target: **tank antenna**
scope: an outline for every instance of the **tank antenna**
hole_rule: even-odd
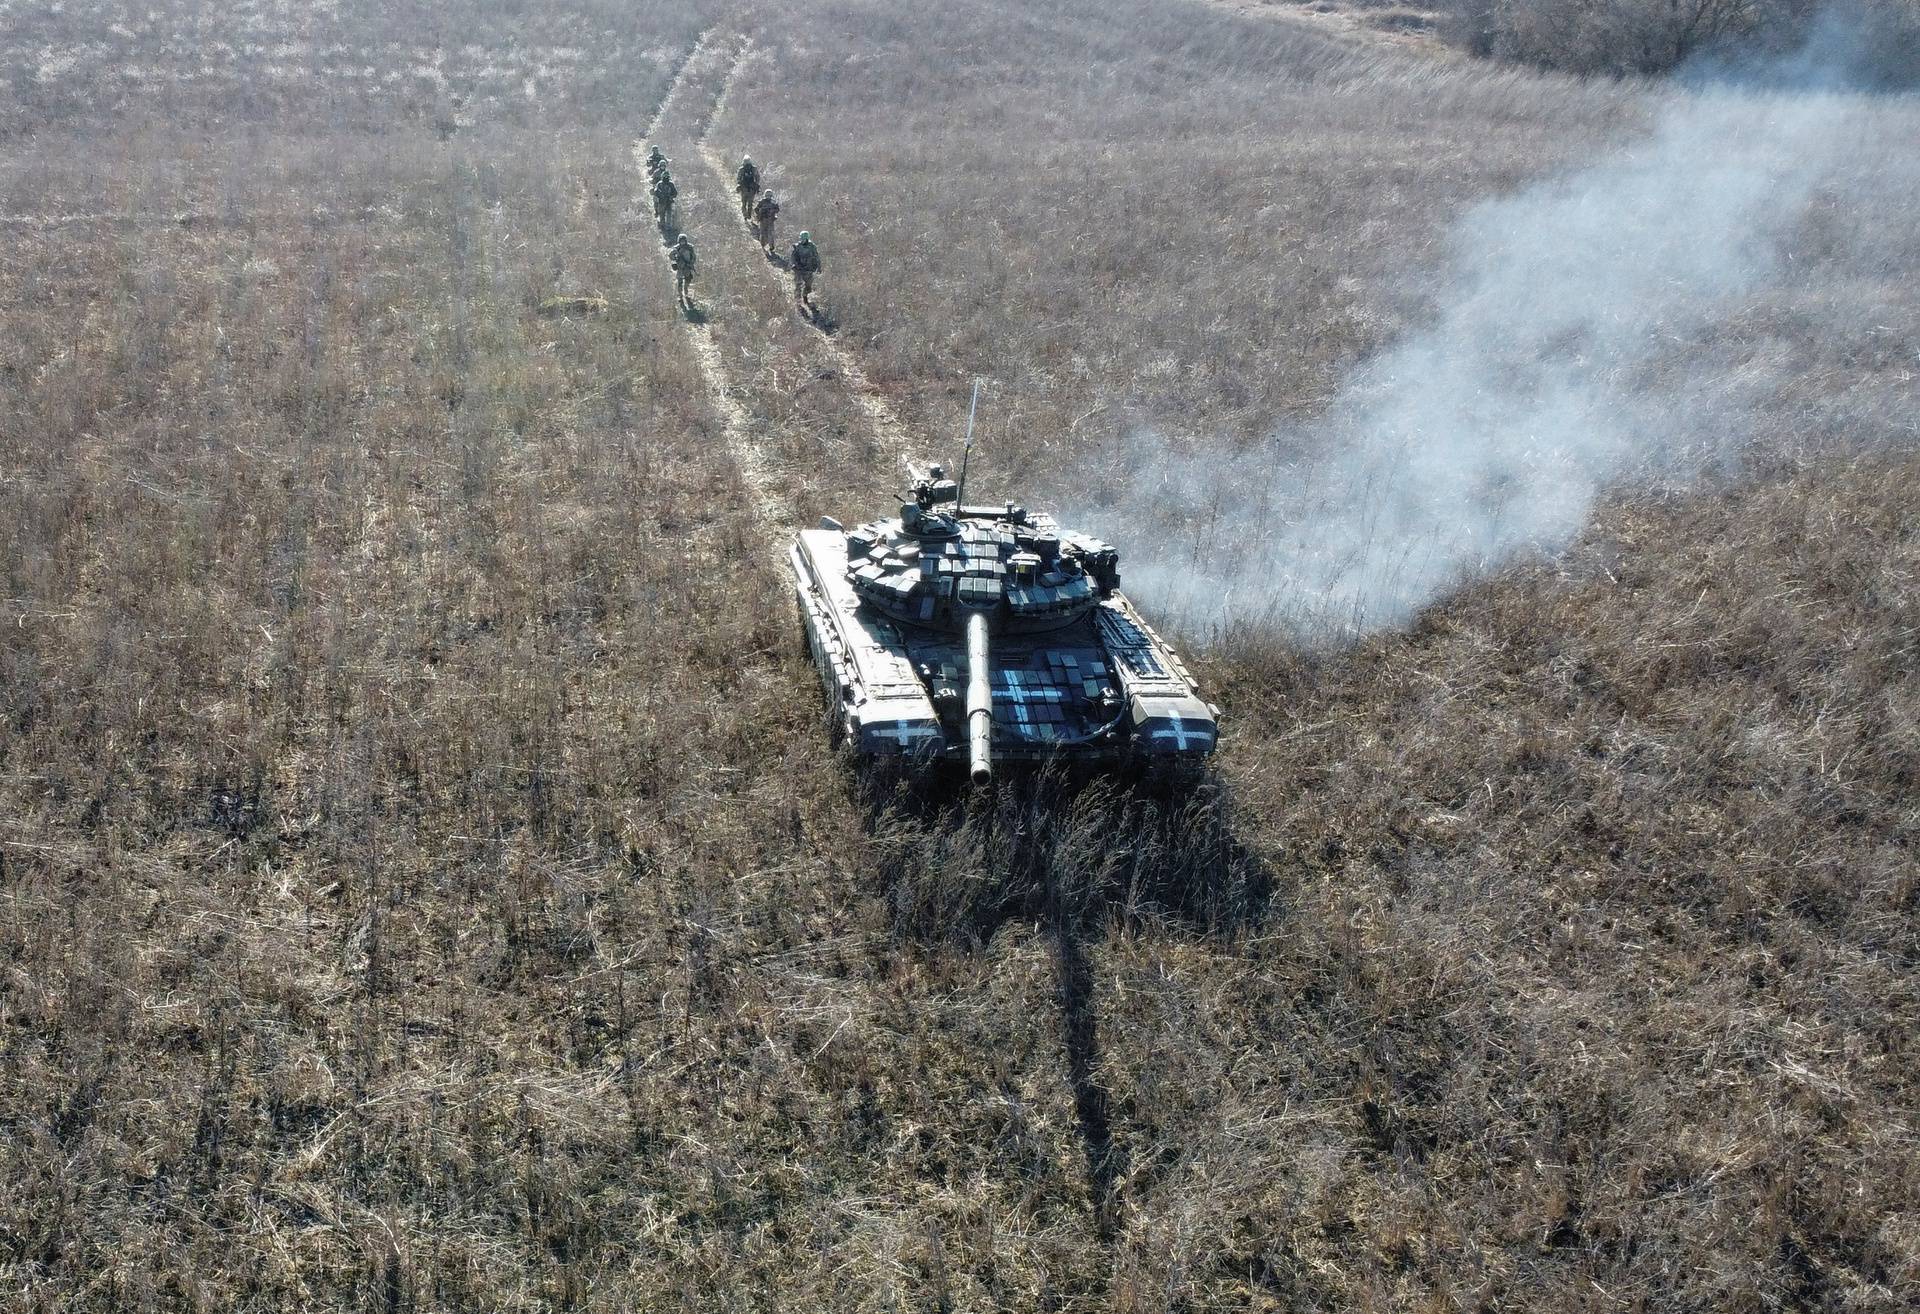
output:
[[[963,460],[955,497],[955,508],[957,513],[964,505],[964,491],[973,438],[975,417],[982,381],[977,377],[973,383]]]

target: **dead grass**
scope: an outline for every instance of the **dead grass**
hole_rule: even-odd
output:
[[[1810,440],[1714,496],[1621,498],[1571,556],[1468,589],[1401,634],[1310,657],[1253,632],[1222,635],[1204,665],[1232,725],[1218,787],[1184,803],[1125,786],[1007,788],[982,807],[858,790],[824,756],[789,606],[680,320],[629,152],[704,19],[673,9],[480,9],[458,57],[517,69],[546,30],[627,33],[581,61],[580,94],[441,130],[305,54],[298,97],[267,99],[263,69],[181,45],[183,101],[35,100],[8,121],[0,184],[8,212],[107,216],[7,230],[0,270],[0,1224],[0,1281],[20,1309],[1901,1308],[1920,1291],[1915,1095],[1915,486],[1896,390],[1910,362],[1911,227],[1837,214],[1802,287],[1754,319],[1753,343],[1805,352],[1805,380],[1768,411]],[[759,7],[713,144],[751,150],[825,249],[838,339],[919,426],[952,433],[969,371],[996,377],[986,468],[1057,477],[1145,416],[1220,442],[1316,407],[1348,366],[1417,317],[1437,235],[1460,206],[1634,130],[1645,110],[1632,90],[1403,62],[1180,4]],[[662,133],[683,177],[710,334],[795,519],[883,504],[873,430],[693,160],[731,60],[691,70]],[[354,30],[361,48],[455,47],[424,11]],[[5,38],[11,67],[94,21],[38,12]],[[543,318],[549,300],[592,296],[605,314]]]
[[[828,254],[827,291],[875,381],[910,395],[938,380],[938,393],[905,398],[915,420],[949,433],[972,373],[985,373],[1005,390],[987,433],[991,467],[1060,469],[1077,445],[1100,445],[1143,424],[1243,438],[1270,431],[1276,417],[1309,413],[1360,358],[1402,330],[1423,308],[1416,271],[1432,266],[1449,223],[1470,201],[1580,157],[1639,123],[1645,107],[1626,89],[1431,63],[1336,41],[1294,24],[1241,20],[1208,7],[1153,3],[1103,7],[957,6],[916,20],[910,33],[886,4],[836,4],[802,25],[772,20],[715,136],[727,156],[750,149]],[[925,50],[996,51],[990,76],[965,60],[925,66]],[[855,58],[841,33],[878,33]]]

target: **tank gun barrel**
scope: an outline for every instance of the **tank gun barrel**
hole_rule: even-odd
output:
[[[970,775],[975,784],[983,785],[989,782],[992,774],[990,746],[992,721],[987,613],[973,610],[968,614],[966,630],[969,677],[967,699]]]

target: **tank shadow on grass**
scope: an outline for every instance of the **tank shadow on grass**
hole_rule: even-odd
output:
[[[1266,863],[1237,840],[1230,814],[1230,797],[1215,777],[1183,791],[1154,780],[1045,767],[973,792],[944,774],[923,781],[864,775],[862,788],[895,934],[925,945],[978,949],[1008,922],[1032,922],[1046,929],[1055,961],[1068,1073],[1099,1235],[1111,1240],[1120,1220],[1119,1186],[1127,1177],[1126,1150],[1114,1140],[1110,1095],[1099,1079],[1101,1056],[1090,949],[1105,934],[1171,919],[1203,934],[1230,937],[1258,927],[1267,916],[1275,882]]]

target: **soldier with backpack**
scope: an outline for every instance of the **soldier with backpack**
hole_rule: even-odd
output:
[[[690,285],[694,277],[697,257],[695,250],[688,236],[684,232],[679,235],[677,243],[669,249],[669,261],[675,273],[677,298],[682,307],[691,309]]]
[[[677,195],[677,187],[668,171],[663,170],[655,181],[651,192],[657,219],[664,230],[672,227],[672,208]]]
[[[759,240],[764,252],[769,255],[774,254],[774,239],[775,225],[780,208],[779,203],[773,192],[770,190],[761,195],[753,210],[753,215],[757,223]]]
[[[815,276],[821,271],[821,256],[808,231],[802,231],[792,248],[789,258],[797,303],[805,310],[812,312],[811,298]]]
[[[755,202],[761,188],[760,173],[750,158],[744,155],[736,173],[736,191],[740,200],[743,220],[751,223],[754,216]]]

